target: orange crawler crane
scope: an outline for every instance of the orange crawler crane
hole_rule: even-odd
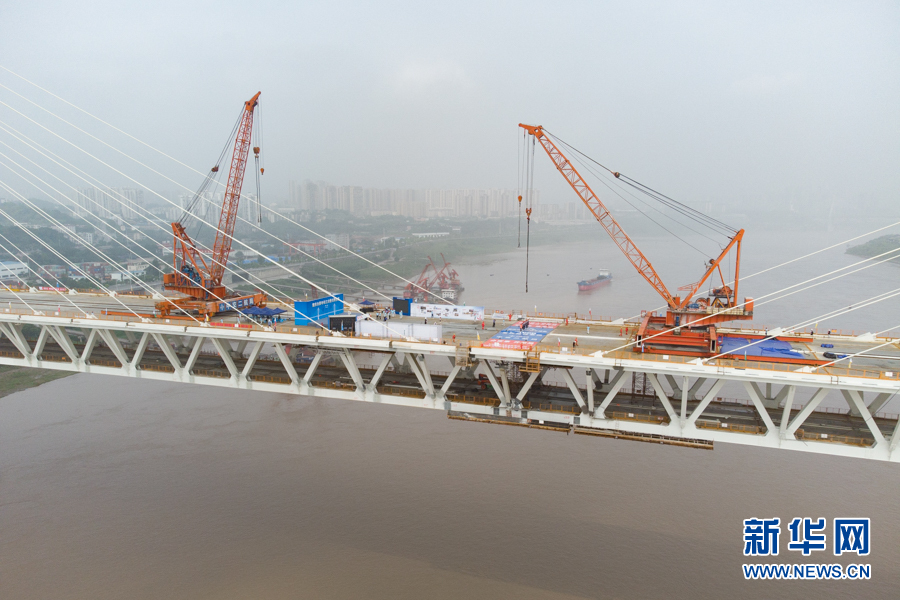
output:
[[[212,316],[218,313],[254,306],[265,306],[267,299],[266,294],[237,295],[229,292],[222,282],[231,249],[243,181],[250,149],[254,113],[260,94],[259,92],[245,103],[237,126],[230,167],[212,253],[208,262],[187,233],[181,222],[173,222],[174,272],[164,275],[163,283],[164,289],[179,292],[187,296],[157,303],[156,308],[159,313],[165,315],[181,310],[188,313]],[[259,147],[253,147],[255,155],[259,156]],[[211,169],[213,174],[218,171],[218,164]]]
[[[717,338],[715,324],[735,320],[750,320],[753,316],[753,300],[748,298],[739,306],[736,301],[739,275],[741,242],[745,230],[739,230],[733,235],[717,257],[708,261],[708,267],[698,282],[677,288],[685,294],[679,297],[671,294],[655,269],[566,157],[548,136],[543,127],[520,124],[523,129],[540,143],[558,170],[637,270],[667,302],[666,316],[657,316],[652,313],[646,313],[638,330],[634,351],[697,356],[708,356],[716,352]],[[720,265],[733,247],[735,251],[735,273],[733,290],[725,280]],[[708,298],[693,298],[699,289],[717,272],[722,284],[714,288]],[[612,172],[617,179],[621,176],[618,172]]]

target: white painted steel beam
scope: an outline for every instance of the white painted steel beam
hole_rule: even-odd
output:
[[[721,379],[714,382],[712,386],[698,405],[687,419],[687,425],[693,426],[724,385],[727,381]]]
[[[611,386],[604,399],[596,410],[595,412],[595,416],[602,419],[605,418],[605,411],[616,396],[626,381],[626,373],[623,369],[618,369],[611,382]]]
[[[240,376],[243,380],[247,380],[259,356],[264,345],[263,341],[256,341],[249,355]],[[291,369],[287,372],[295,384],[297,381],[297,376],[296,371],[291,364]],[[284,363],[283,358],[281,363]]]
[[[796,388],[795,386],[785,386],[784,390],[787,390],[782,416],[780,423],[779,431],[782,438],[794,439],[793,433],[788,433],[788,429],[793,401],[795,396]]]
[[[482,360],[479,366],[483,366],[486,374],[498,398],[501,402],[501,407],[507,407],[509,404],[509,400],[504,394],[503,389],[499,383],[488,360]]]
[[[448,345],[305,335],[203,326],[61,318],[56,316],[0,314],[0,335],[24,357],[0,356],[0,364],[145,378],[153,380],[307,395],[325,398],[368,401],[407,406],[443,408],[493,419],[495,408],[489,405],[434,401],[452,393],[462,369],[455,366],[436,392],[426,357],[455,358],[455,347]],[[530,373],[515,399],[521,403],[539,379],[557,368],[583,415],[551,410],[528,410],[528,418],[561,425],[615,430],[634,434],[666,436],[900,462],[900,420],[889,437],[882,433],[874,416],[900,389],[898,379],[849,377],[798,369],[794,371],[771,371],[692,363],[669,363],[664,361],[541,353],[541,373]],[[796,431],[810,420],[830,390],[839,390],[855,414],[865,423],[875,443],[871,446],[812,439],[793,439]],[[770,435],[732,432],[726,429],[695,426],[727,382],[736,383],[745,390]],[[669,424],[623,418],[607,419],[605,412],[632,374],[644,374],[671,420]],[[512,399],[505,370],[498,377],[488,360],[524,365],[524,352],[474,348],[470,354],[486,374],[496,395],[508,408]],[[378,393],[376,386],[393,360],[405,361],[429,399]],[[341,357],[358,389],[309,386],[326,351]],[[272,344],[289,376],[293,370],[291,384],[250,379],[265,344]],[[208,341],[216,350],[225,367],[210,367],[232,377],[200,376],[191,373]],[[381,363],[367,386],[362,380],[355,352],[383,352]],[[288,343],[295,349],[316,350],[315,356],[301,379],[285,348]],[[160,353],[152,352],[154,362],[162,356],[176,371],[137,369],[151,341],[159,345]],[[801,389],[815,391],[806,406],[790,420],[796,394]],[[101,351],[114,355],[122,368],[89,363]],[[586,399],[571,374],[571,368],[585,369]],[[689,416],[687,409],[708,380],[713,383]],[[40,329],[36,341],[30,343],[22,332],[26,323]],[[595,398],[594,375],[602,382],[601,371],[613,378],[600,387],[602,399]],[[83,331],[86,340],[83,348],[74,342],[69,330]],[[778,428],[767,413],[783,403]],[[191,353],[184,362],[172,346],[172,340]],[[238,370],[234,359],[249,350],[245,364]],[[660,377],[673,389],[672,397],[667,396]],[[677,412],[672,405],[675,398],[682,400]],[[48,352],[46,345],[51,338],[55,343]],[[119,336],[132,341],[124,347]],[[518,405],[508,414],[520,415]],[[871,393],[873,398],[866,406],[866,393]]]
[[[670,422],[674,423],[678,423],[678,417],[672,405],[656,375],[647,373],[647,378],[650,382],[670,419]]]
[[[581,394],[580,391],[571,374],[570,369],[563,369],[562,372],[563,377],[582,412],[587,411],[587,406],[584,399]]]
[[[393,358],[393,354],[384,354],[381,363],[373,376],[367,387],[369,391],[374,392],[380,379]]]
[[[805,407],[800,412],[788,426],[787,433],[794,435],[798,429],[812,413],[825,397],[829,390],[825,388],[819,388]]]
[[[778,430],[775,426],[767,410],[762,397],[761,397],[759,388],[754,384],[748,382],[744,382],[744,385],[759,415],[765,424],[767,432],[766,435],[776,435]]]

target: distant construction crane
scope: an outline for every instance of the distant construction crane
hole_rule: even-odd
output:
[[[165,316],[179,309],[185,312],[211,316],[221,312],[241,309],[252,306],[266,306],[267,296],[260,292],[247,295],[233,294],[223,284],[223,277],[231,250],[241,193],[251,142],[254,114],[260,91],[245,103],[235,130],[231,163],[213,248],[208,262],[186,231],[183,221],[190,217],[191,210],[200,201],[219,169],[219,163],[214,166],[180,220],[171,224],[173,230],[174,272],[165,274],[163,280],[164,289],[182,293],[186,296],[157,303],[156,310]],[[257,145],[253,150],[258,162],[260,149]],[[225,155],[224,149],[219,162]]]
[[[432,258],[428,255],[428,261],[417,279],[406,286],[404,292],[404,298],[420,301],[425,301],[430,293],[449,301],[456,301],[463,290],[458,273],[445,258],[443,254],[440,255],[445,264],[439,269]]]
[[[644,314],[634,350],[661,353],[692,355],[716,353],[715,324],[735,320],[748,320],[753,318],[753,300],[748,298],[740,307],[736,301],[739,277],[741,245],[744,229],[736,230],[720,224],[734,233],[716,258],[709,258],[704,275],[696,282],[677,289],[686,293],[682,296],[673,295],[663,282],[659,274],[564,154],[552,140],[542,126],[519,124],[521,128],[539,142],[561,174],[639,273],[666,300],[667,308],[665,316],[656,316],[650,313]],[[726,282],[720,266],[733,247],[735,251],[734,288]],[[717,272],[722,284],[713,288],[709,297],[694,299],[695,294]],[[683,213],[695,218],[699,215],[713,224],[713,219],[680,204]],[[627,178],[640,191],[650,189]],[[609,171],[617,179],[624,177],[618,172]],[[655,198],[668,198],[650,190]],[[530,206],[526,210],[530,217]]]

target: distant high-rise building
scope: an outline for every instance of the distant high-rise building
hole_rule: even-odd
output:
[[[313,212],[327,210],[343,210],[359,216],[395,215],[416,218],[459,217],[487,218],[512,217],[518,214],[517,190],[508,189],[387,189],[356,186],[337,186],[321,181],[306,180],[301,183],[290,181],[291,203],[295,210]],[[545,214],[554,216],[547,218],[568,218],[563,211],[552,209]],[[540,192],[535,189],[533,199],[535,209],[540,203]]]
[[[144,191],[141,189],[127,188],[111,188],[109,191],[111,203],[116,210],[111,211],[121,215],[123,219],[134,219],[142,217],[144,213]]]
[[[83,214],[92,214],[104,218],[110,218],[116,216],[120,216],[125,219],[133,219],[141,217],[144,213],[144,190],[132,188],[102,188],[91,187],[76,189],[70,199]]]

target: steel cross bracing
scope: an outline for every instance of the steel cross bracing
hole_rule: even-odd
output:
[[[439,409],[456,418],[705,448],[721,442],[899,462],[900,420],[874,416],[900,389],[900,379],[845,377],[798,371],[769,371],[689,363],[668,363],[635,359],[544,353],[537,359],[520,351],[475,347],[464,350],[454,345],[285,333],[240,329],[0,313],[0,364],[142,378],[165,381]],[[720,394],[724,386],[740,387],[747,395],[745,405],[722,402]],[[846,403],[849,413],[837,415],[819,409],[826,397]]]

